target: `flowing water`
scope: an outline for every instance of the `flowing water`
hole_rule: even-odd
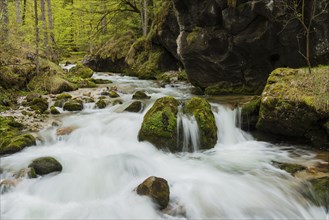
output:
[[[33,179],[24,178],[12,189],[1,195],[1,219],[159,219],[164,218],[175,219],[325,219],[329,217],[324,207],[315,206],[303,196],[302,190],[307,187],[298,179],[272,165],[272,161],[307,163],[314,162],[314,154],[307,151],[301,151],[301,157],[291,153],[292,147],[275,146],[268,143],[255,141],[251,135],[244,132],[238,128],[239,121],[238,110],[233,110],[215,103],[211,103],[218,128],[218,142],[213,149],[206,151],[198,150],[198,134],[195,119],[180,114],[179,119],[183,132],[179,135],[185,139],[182,153],[169,153],[158,150],[148,142],[138,142],[137,136],[145,113],[157,98],[170,95],[183,100],[192,96],[189,92],[190,86],[182,84],[164,88],[159,87],[155,82],[138,80],[130,77],[112,76],[96,73],[95,77],[112,80],[117,87],[124,104],[100,110],[94,109],[92,103],[80,113],[68,114],[61,119],[64,126],[74,126],[78,128],[70,134],[60,138],[56,137],[56,127],[50,128],[40,133],[45,141],[37,146],[26,148],[22,152],[1,158],[2,178],[7,178],[17,171],[27,166],[33,159],[43,156],[54,156],[63,166],[63,172]],[[160,212],[148,197],[138,196],[134,190],[143,180],[150,176],[158,176],[166,179],[170,186],[170,204],[167,210]],[[151,97],[142,113],[134,113],[122,112],[123,107],[131,103],[131,93],[143,88]],[[190,144],[194,149],[187,149]]]

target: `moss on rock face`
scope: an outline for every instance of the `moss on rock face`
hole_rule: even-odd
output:
[[[263,131],[286,136],[299,137],[307,138],[315,145],[320,147],[329,148],[329,137],[322,125],[329,119],[329,109],[327,106],[327,101],[329,98],[329,88],[327,82],[329,82],[329,67],[327,68],[317,68],[313,69],[313,73],[309,74],[307,70],[301,69],[280,68],[273,71],[268,79],[267,84],[262,94],[261,103],[257,128]]]
[[[197,121],[200,133],[200,148],[203,149],[209,149],[214,147],[217,142],[217,128],[214,116],[212,112],[211,107],[207,100],[197,97],[191,98],[193,99],[188,100],[185,106],[185,109],[186,113],[193,115]]]
[[[150,197],[159,207],[159,209],[163,209],[167,207],[168,205],[170,196],[170,192],[168,183],[165,179],[153,176],[151,176],[141,183],[137,188],[137,194]]]
[[[110,90],[109,95],[111,98],[117,98],[121,96],[117,93],[118,92],[113,91],[111,91]]]
[[[101,79],[94,79],[93,77],[92,81],[96,84],[109,84],[113,82],[111,80]]]
[[[81,100],[73,99],[74,100],[70,100],[65,103],[63,107],[63,110],[66,111],[81,111],[83,108],[83,102]]]
[[[143,106],[142,102],[138,101],[136,101],[132,103],[123,111],[132,112],[140,112],[142,110]]]
[[[66,93],[62,93],[56,96],[56,100],[64,100],[62,99],[67,100],[72,98],[72,96],[70,94]]]
[[[51,106],[50,109],[50,113],[55,115],[60,114],[59,110],[57,110],[55,106]]]
[[[32,161],[32,162],[28,167],[34,170],[37,175],[45,175],[54,172],[58,172],[62,171],[62,166],[55,158],[51,157],[42,157]]]
[[[260,104],[261,102],[260,97],[256,97],[242,106],[241,114],[242,120],[242,128],[246,130],[251,130],[255,128],[257,123],[258,119]]]
[[[175,98],[171,97],[164,97],[157,100],[152,107],[146,114],[143,121],[138,137],[139,141],[148,141],[160,149],[168,149],[174,152],[178,151],[177,144],[177,120],[178,106],[178,102]]]
[[[74,76],[78,76],[84,79],[89,78],[93,75],[94,71],[91,69],[87,67],[86,67],[79,63],[80,64],[78,64],[74,67],[71,69],[70,73],[76,75]]]

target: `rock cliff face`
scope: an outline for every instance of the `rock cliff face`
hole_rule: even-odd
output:
[[[305,40],[301,34],[302,26],[295,18],[285,26],[284,19],[288,12],[282,9],[279,10],[271,0],[238,0],[234,1],[222,0],[172,0],[176,13],[180,31],[177,41],[178,47],[177,51],[180,59],[184,65],[190,81],[195,85],[205,89],[207,94],[248,93],[261,93],[269,73],[277,67],[296,67],[305,66],[305,61],[298,51],[305,46]],[[319,23],[314,22],[314,30],[311,36],[311,50],[312,64],[324,63],[329,61],[329,50],[328,46],[329,28],[322,24],[328,24],[329,20],[328,13],[322,15]],[[296,36],[302,36],[299,46]]]

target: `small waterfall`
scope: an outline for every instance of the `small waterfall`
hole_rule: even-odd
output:
[[[184,115],[184,114],[181,109],[180,105],[177,120],[178,143],[177,143],[180,148],[182,144],[182,151],[185,152],[197,152],[199,149],[200,144],[199,135],[199,128],[196,120],[194,116]]]
[[[240,129],[242,121],[241,116],[241,110],[240,108],[232,110],[229,108],[221,105],[215,104],[213,104],[215,120],[216,120],[216,124],[218,129],[218,142],[221,144],[237,144],[237,143],[249,140],[253,140],[252,136],[246,133]]]

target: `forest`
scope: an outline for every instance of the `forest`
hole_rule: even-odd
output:
[[[327,219],[329,214],[329,27],[329,0],[61,0],[0,0],[0,219],[306,219]]]

